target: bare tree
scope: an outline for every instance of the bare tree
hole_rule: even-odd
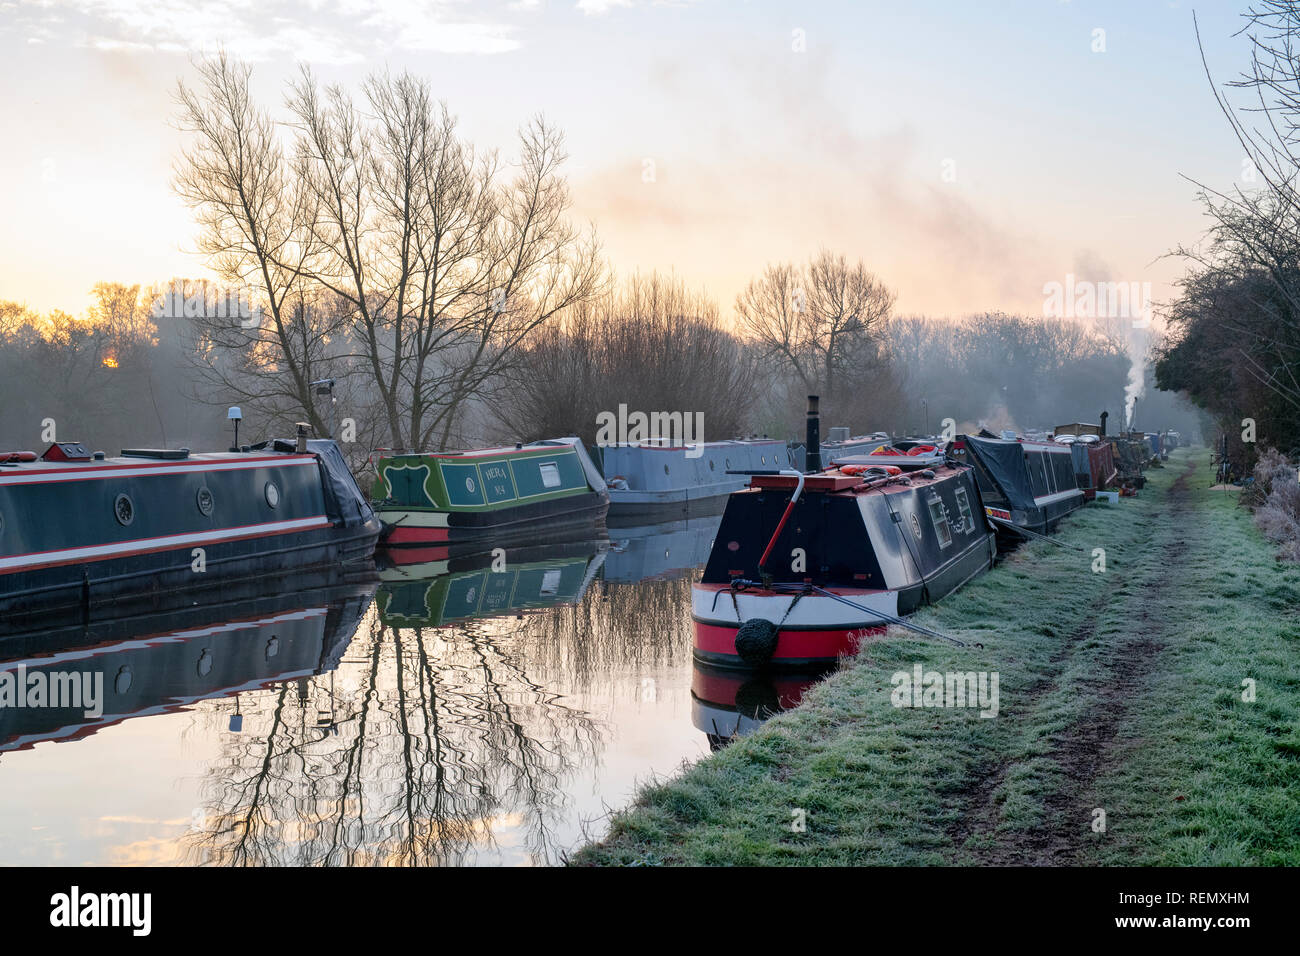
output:
[[[851,266],[844,256],[822,250],[804,269],[792,264],[771,265],[737,297],[736,312],[741,329],[755,342],[763,356],[773,358],[794,373],[805,391],[819,393],[833,402],[841,377],[848,370],[876,362],[880,332],[893,307],[895,296],[861,261]]]
[[[559,170],[565,159],[562,136],[538,117],[520,132],[521,155],[514,178],[504,182],[495,154],[480,155],[456,134],[456,123],[444,104],[435,104],[427,84],[409,75],[371,77],[363,87],[369,114],[363,113],[340,87],[321,88],[306,70],[292,88],[289,103],[298,137],[295,169],[298,182],[319,212],[311,227],[311,252],[300,273],[346,302],[352,315],[352,338],[384,410],[394,448],[443,447],[465,402],[484,393],[511,364],[520,344],[536,328],[599,290],[601,267],[594,233],[581,234],[566,218],[571,198]]]
[[[259,408],[271,418],[304,417],[322,434],[326,425],[312,403],[311,381],[328,376],[332,366],[329,344],[340,329],[340,321],[319,321],[325,313],[309,306],[310,289],[303,280],[303,264],[314,251],[312,228],[319,214],[310,191],[302,189],[283,150],[274,120],[254,104],[249,87],[251,69],[221,53],[197,64],[199,82],[197,90],[178,82],[179,127],[191,137],[177,164],[173,184],[177,193],[194,209],[200,228],[197,248],[218,276],[249,297],[250,316],[204,313],[185,317],[195,325],[198,362],[203,375],[230,397]]]
[[[703,414],[707,434],[715,440],[736,437],[747,424],[755,365],[740,340],[721,324],[716,303],[703,294],[690,291],[679,280],[653,273],[631,277],[618,289],[569,309],[559,322],[540,328],[528,341],[497,405],[502,437],[533,439],[573,433],[594,442],[598,412],[616,410],[621,403],[641,412],[660,411]]]

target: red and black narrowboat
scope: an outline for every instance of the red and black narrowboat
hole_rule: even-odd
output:
[[[692,588],[696,659],[719,666],[819,668],[856,649],[863,637],[956,589],[991,566],[996,554],[994,534],[986,520],[972,468],[952,462],[905,471],[900,466],[882,467],[848,457],[825,470],[806,476],[795,472],[753,475],[750,487],[731,495],[701,581]]]

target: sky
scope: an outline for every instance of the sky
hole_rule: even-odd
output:
[[[1211,94],[1193,28],[1195,10],[1214,78],[1228,81],[1247,65],[1246,40],[1236,36],[1246,0],[930,0],[926,3],[726,0],[215,0],[0,0],[0,299],[81,313],[96,281],[154,283],[179,275],[204,277],[192,216],[169,185],[183,135],[175,128],[177,80],[194,78],[193,59],[220,47],[253,63],[255,92],[279,111],[286,80],[306,61],[323,79],[356,88],[375,69],[426,76],[474,144],[512,155],[516,128],[539,112],[566,131],[575,220],[592,222],[618,275],[659,269],[711,294],[729,315],[737,293],[772,261],[805,261],[823,247],[863,262],[898,293],[896,312],[951,317],[990,310],[1042,314],[1046,284],[1080,280],[1149,283],[1156,300],[1168,299],[1184,265],[1166,253],[1201,236],[1206,225],[1192,180],[1223,189],[1243,177],[1243,158]]]

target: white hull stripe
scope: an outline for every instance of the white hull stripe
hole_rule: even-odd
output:
[[[1077,489],[1073,489],[1046,496],[1036,497],[1035,500],[1036,505],[1040,506],[1053,503],[1077,496],[1082,496],[1082,491]]]
[[[804,596],[792,605],[795,595],[736,592],[734,604],[732,594],[728,589],[715,590],[696,585],[692,590],[692,616],[701,623],[732,625],[757,617],[794,627],[831,628],[866,626],[886,623],[869,611],[861,610],[829,597],[813,594]],[[897,591],[883,590],[844,594],[845,599],[867,608],[882,612],[892,617],[897,616]]]
[[[123,641],[115,644],[80,650],[55,653],[51,655],[1,663],[0,673],[11,672],[21,667],[33,669],[91,659],[99,657],[169,644],[180,643],[224,633],[263,628],[294,621],[320,617],[329,613],[326,607],[284,613],[269,618],[230,622],[204,627],[162,633],[150,637]]]
[[[61,564],[104,560],[110,558],[198,545],[220,543],[248,538],[293,532],[331,526],[329,519],[322,515],[307,518],[176,535],[132,540],[123,542],[25,554],[0,558],[0,573]]]
[[[15,485],[132,477],[148,477],[199,472],[227,471],[312,465],[316,464],[315,458],[291,458],[282,460],[262,459],[250,461],[226,461],[206,463],[176,464],[149,466],[104,466],[66,470],[38,470],[0,473],[0,485]]]

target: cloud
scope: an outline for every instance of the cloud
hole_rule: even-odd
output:
[[[46,29],[48,39],[56,38],[80,46],[120,53],[177,53],[210,51],[220,46],[249,61],[288,57],[317,62],[356,63],[394,47],[451,54],[500,54],[520,47],[512,26],[489,17],[465,19],[464,5],[454,0],[313,0],[304,3],[273,0],[67,0],[56,16],[43,0],[22,0],[22,22]]]
[[[578,212],[597,221],[607,250],[620,262],[683,270],[689,282],[704,281],[724,306],[768,261],[805,261],[821,247],[859,259],[900,292],[900,309],[956,314],[995,306],[1033,311],[1041,307],[1041,276],[1055,273],[1044,236],[1023,235],[1014,220],[962,179],[956,184],[942,181],[940,158],[913,125],[872,126],[838,88],[830,57],[814,59],[768,54],[741,53],[706,64],[685,55],[668,54],[652,73],[657,97],[647,96],[646,116],[672,116],[663,128],[647,125],[640,135],[655,154],[631,155],[573,178]],[[659,111],[655,97],[670,105],[704,88],[728,110],[693,114]],[[654,181],[643,179],[644,158],[654,159]]]
[[[634,5],[633,0],[578,0],[574,8],[588,15],[604,15],[615,7],[629,8]]]

